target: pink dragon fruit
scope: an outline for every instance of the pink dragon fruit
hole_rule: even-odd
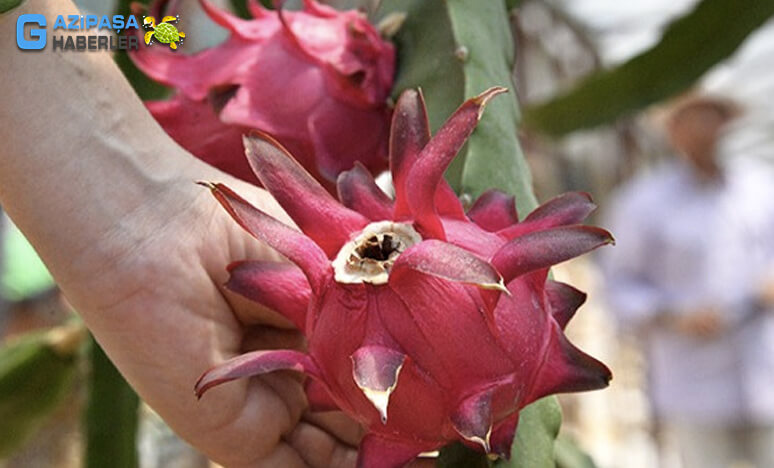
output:
[[[594,207],[587,194],[569,193],[548,201],[519,222],[513,198],[494,190],[483,194],[466,214],[443,177],[445,169],[473,130],[487,101],[505,88],[493,88],[464,103],[431,139],[424,104],[420,93],[409,89],[399,99],[392,122],[390,163],[396,192],[394,203],[379,190],[366,170],[358,165],[338,177],[339,203],[307,174],[278,143],[264,134],[244,139],[249,162],[264,186],[273,194],[304,233],[296,231],[263,213],[221,184],[207,184],[221,204],[242,227],[286,256],[296,265],[249,261],[231,264],[228,288],[284,314],[302,330],[309,341],[307,353],[293,350],[254,351],[234,358],[204,373],[194,388],[199,397],[213,386],[237,378],[290,369],[308,373],[307,396],[313,409],[339,408],[369,429],[359,449],[359,467],[396,467],[454,440],[508,458],[521,407],[548,394],[603,388],[612,376],[606,366],[570,345],[562,330],[586,296],[568,285],[547,279],[548,267],[613,241],[608,231],[578,224]]]
[[[143,47],[130,55],[136,65],[151,78],[176,89],[178,93],[170,102],[148,102],[149,110],[175,140],[198,157],[239,177],[255,182],[255,177],[245,161],[241,138],[245,128],[257,129],[272,135],[293,152],[303,166],[327,187],[333,189],[337,175],[359,161],[374,173],[386,168],[390,112],[387,101],[393,82],[395,54],[393,46],[381,38],[377,30],[357,11],[340,12],[311,0],[304,0],[304,9],[300,11],[265,10],[255,0],[248,3],[254,19],[242,20],[218,9],[205,0],[199,2],[213,21],[231,31],[229,39],[222,44],[194,55],[186,55],[159,47]],[[165,1],[151,9],[159,17]]]

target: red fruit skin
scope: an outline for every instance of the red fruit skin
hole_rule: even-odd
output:
[[[384,197],[365,170],[357,166],[339,177],[337,188],[344,206],[323,190],[277,142],[264,134],[244,139],[249,161],[263,185],[274,194],[304,234],[276,222],[222,185],[209,185],[217,199],[248,232],[271,245],[299,267],[232,267],[230,283],[235,291],[273,308],[300,324],[301,302],[307,301],[302,328],[308,340],[307,354],[284,350],[240,356],[206,372],[196,386],[197,395],[225,381],[280,369],[300,370],[311,376],[310,399],[317,408],[338,407],[369,429],[360,447],[359,467],[400,467],[420,454],[458,440],[487,452],[509,458],[520,408],[548,394],[605,388],[612,375],[600,362],[576,349],[564,336],[563,329],[586,296],[570,286],[546,279],[549,267],[613,241],[608,231],[578,224],[594,208],[587,194],[568,193],[547,202],[519,222],[512,198],[497,192],[485,192],[466,215],[441,175],[474,128],[487,101],[503,90],[495,88],[465,102],[432,139],[429,134],[421,93],[407,90],[398,101],[393,123],[391,165],[396,192],[395,202]],[[339,275],[338,251],[373,227],[368,221],[389,221],[412,226],[423,238],[394,257],[386,281],[360,282]],[[294,285],[286,288],[268,288],[273,284]],[[300,285],[302,273],[309,284]]]
[[[300,11],[266,11],[256,2],[251,2],[252,20],[242,20],[218,9],[205,0],[199,0],[207,14],[217,23],[229,30],[231,36],[222,44],[192,55],[159,47],[143,47],[129,54],[135,64],[152,79],[176,89],[177,93],[171,102],[147,102],[148,108],[167,132],[180,144],[201,159],[245,180],[258,182],[246,165],[240,136],[254,129],[270,134],[292,153],[305,168],[329,190],[334,190],[336,177],[358,161],[374,174],[387,167],[387,145],[391,112],[386,102],[393,84],[395,49],[358,11],[341,11],[307,0]],[[167,2],[162,0],[150,10],[159,14]]]

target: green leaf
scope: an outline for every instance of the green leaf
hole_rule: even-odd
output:
[[[23,0],[0,0],[0,14],[8,12],[14,8],[15,8],[20,5]]]
[[[395,98],[403,89],[421,87],[427,103],[431,128],[435,131],[465,99],[476,95],[492,86],[505,86],[512,92],[498,97],[489,104],[477,128],[448,171],[447,178],[458,193],[466,193],[476,197],[489,188],[497,188],[515,195],[521,213],[527,213],[537,205],[532,190],[530,174],[516,135],[519,112],[511,76],[514,55],[513,42],[504,0],[396,0],[383,3],[379,13],[380,17],[393,12],[406,12],[408,17],[394,39],[397,45],[399,69],[394,90]]]
[[[582,451],[580,447],[572,440],[564,435],[560,435],[555,442],[555,447],[556,463],[558,468],[597,468],[597,466],[589,455]]]
[[[100,468],[104,467],[121,468],[137,468],[138,462],[136,439],[138,420],[139,397],[126,382],[96,342],[92,338],[90,351],[91,363],[91,370],[88,401],[84,416],[85,432],[85,468]]]
[[[0,272],[0,296],[10,301],[20,301],[32,298],[52,289],[56,286],[52,277],[34,249],[15,225],[10,224],[3,227],[0,257],[4,261]]]
[[[250,19],[251,17],[249,10],[247,6],[247,0],[230,0],[231,9],[235,14],[241,18],[246,19]]]
[[[749,35],[774,14],[774,0],[752,0],[741,2],[734,0],[703,0],[689,13],[671,23],[665,31],[659,43],[617,67],[596,73],[588,77],[568,92],[554,99],[526,110],[525,122],[528,126],[553,135],[562,135],[576,130],[606,123],[686,90],[714,65],[731,55]]]
[[[509,11],[510,10],[517,8],[522,2],[522,0],[506,0],[506,5]]]
[[[556,397],[550,396],[537,401],[521,410],[519,420],[517,435],[514,441],[511,461],[499,461],[496,466],[504,468],[551,468],[555,466],[554,455],[554,442],[558,434],[562,421],[561,409]]]
[[[0,458],[8,455],[21,446],[51,415],[63,399],[70,391],[76,371],[81,338],[83,331],[79,325],[69,325],[44,332],[37,332],[24,335],[0,347],[0,422]]]

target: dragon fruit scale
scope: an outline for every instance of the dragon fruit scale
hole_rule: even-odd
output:
[[[465,102],[431,139],[422,94],[411,89],[401,95],[393,116],[390,143],[390,161],[396,199],[387,198],[364,168],[358,165],[338,177],[339,204],[276,141],[263,134],[244,138],[248,160],[265,188],[272,193],[303,232],[298,232],[255,208],[222,184],[207,184],[219,202],[243,228],[287,257],[293,264],[247,261],[230,264],[228,288],[288,316],[307,336],[307,351],[281,350],[247,352],[206,371],[194,387],[199,398],[211,387],[236,379],[288,368],[308,374],[307,395],[312,409],[339,408],[368,428],[359,450],[359,467],[399,467],[419,455],[458,440],[491,454],[509,458],[520,408],[545,395],[603,388],[612,376],[604,365],[571,345],[562,331],[586,296],[571,286],[547,279],[548,267],[613,241],[608,231],[578,224],[595,208],[585,193],[568,193],[546,202],[519,223],[513,198],[495,190],[484,193],[467,213],[443,178],[444,171],[474,129],[488,100],[506,89],[493,88]]]
[[[387,144],[391,112],[387,103],[393,81],[396,54],[393,45],[382,38],[376,28],[358,11],[339,11],[311,0],[304,0],[301,11],[266,10],[255,0],[247,2],[254,19],[244,20],[220,10],[205,0],[200,0],[203,9],[212,20],[230,32],[229,38],[221,44],[192,55],[157,47],[142,47],[130,55],[136,65],[152,79],[176,89],[176,94],[170,101],[148,101],[147,107],[162,126],[177,142],[201,159],[248,181],[258,182],[244,159],[241,137],[245,129],[256,129],[271,135],[289,149],[312,175],[334,192],[337,175],[359,161],[375,173],[387,168]],[[151,9],[157,16],[175,6],[175,1],[160,0]]]

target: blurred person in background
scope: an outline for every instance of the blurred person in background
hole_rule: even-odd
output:
[[[722,134],[738,112],[733,103],[714,97],[691,97],[674,108],[667,119],[666,130],[676,155],[661,166],[623,186],[611,202],[607,224],[616,235],[618,245],[602,258],[609,300],[622,328],[641,338],[649,364],[649,393],[659,438],[676,446],[683,468],[706,468],[736,466],[767,468],[774,466],[774,175],[764,162],[722,153]]]

